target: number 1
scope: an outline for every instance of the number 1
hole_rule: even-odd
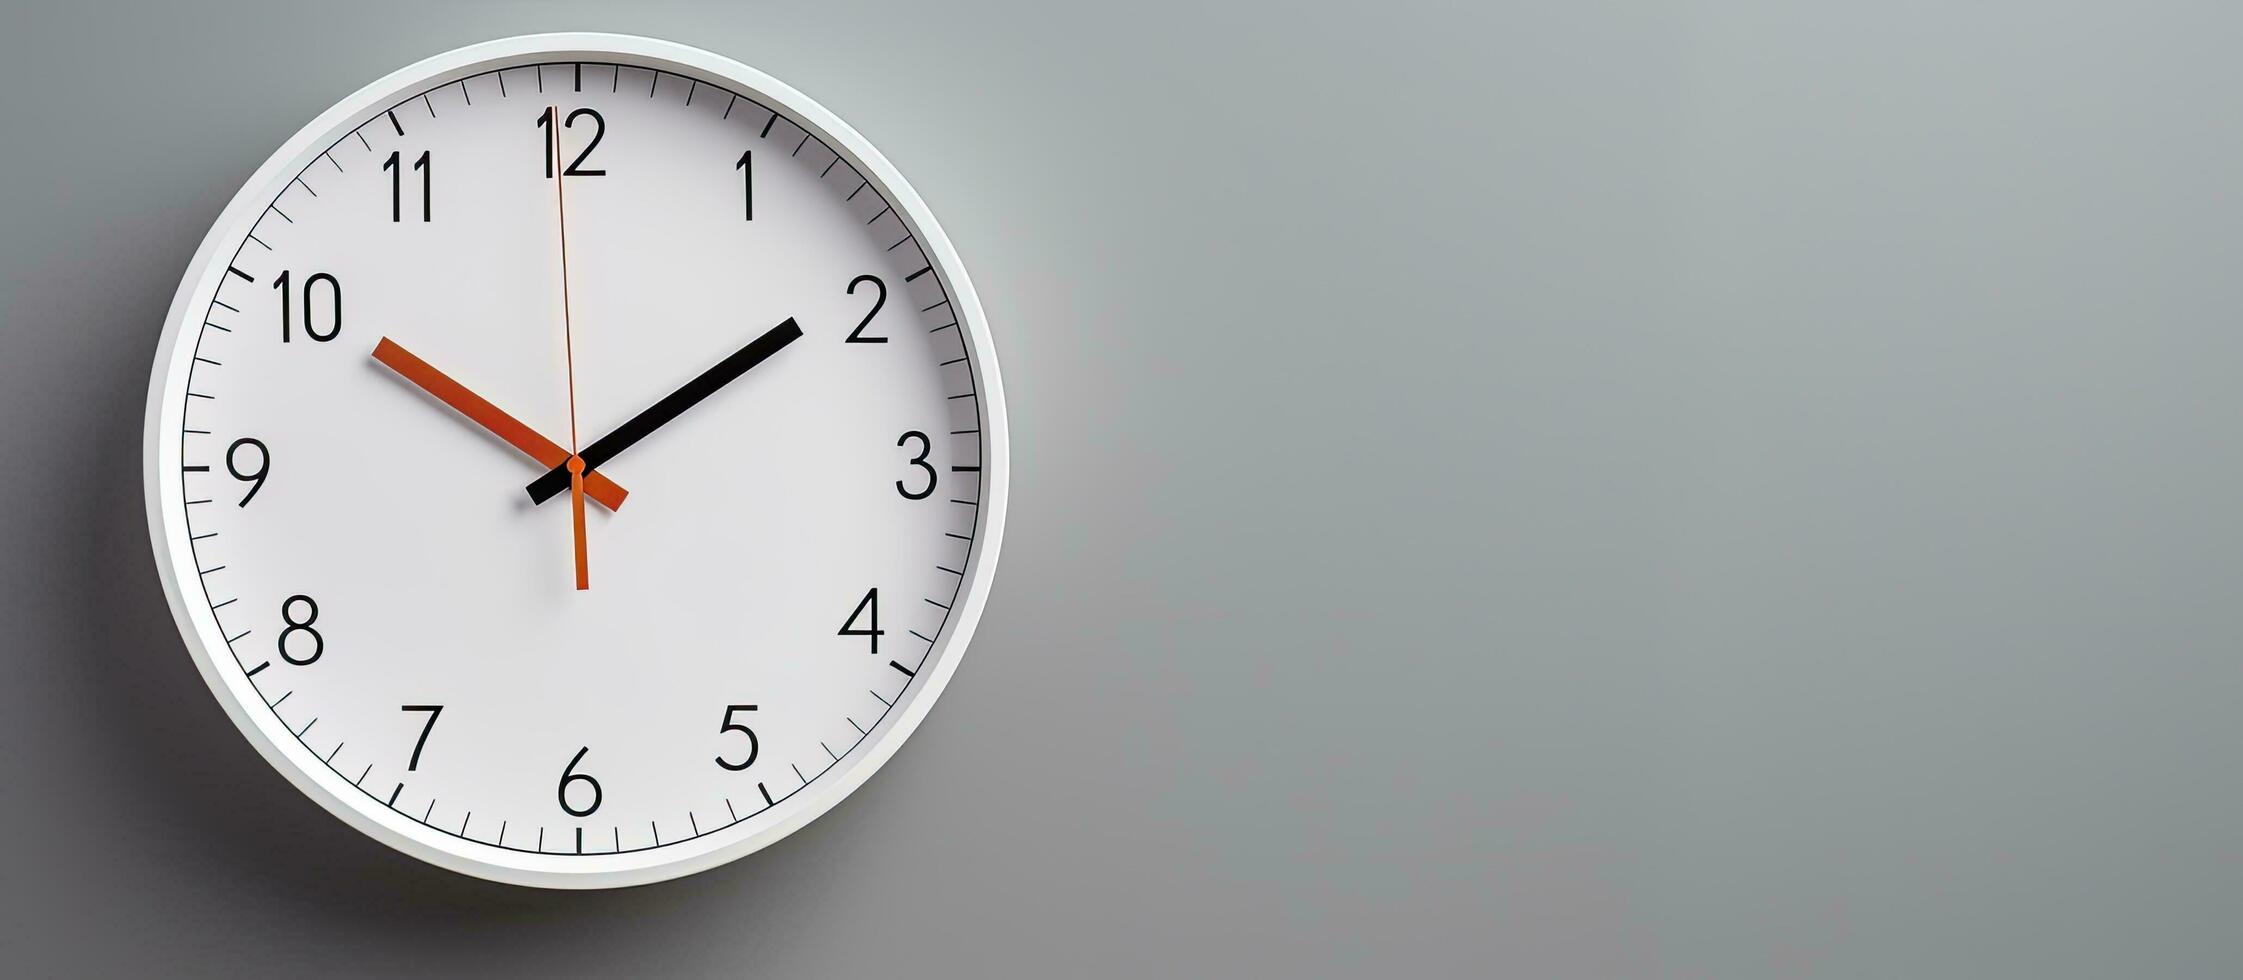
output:
[[[753,193],[752,162],[752,150],[746,150],[735,165],[742,172],[743,178],[745,209],[745,220],[753,220]]]

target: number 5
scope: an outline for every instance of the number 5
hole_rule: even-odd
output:
[[[734,723],[734,713],[757,710],[757,705],[732,705],[727,707],[719,733],[741,732],[749,738],[748,752],[745,760],[736,764],[727,761],[720,755],[713,759],[719,766],[730,771],[741,771],[750,767],[759,755],[759,741],[754,731],[744,724]]]

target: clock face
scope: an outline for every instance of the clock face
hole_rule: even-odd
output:
[[[346,100],[278,152],[225,212],[181,286],[151,383],[147,469],[152,530],[175,613],[209,683],[252,742],[305,792],[368,833],[416,856],[469,874],[541,886],[598,887],[670,878],[746,854],[818,816],[871,774],[915,727],[956,665],[986,594],[1003,513],[1005,423],[988,335],[963,269],[918,197],[864,140],[803,96],[739,64],[672,44],[611,36],[557,35],[480,44],[409,68]]]

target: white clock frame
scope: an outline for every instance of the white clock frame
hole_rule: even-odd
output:
[[[1008,428],[998,367],[983,310],[959,256],[925,204],[895,168],[860,134],[804,94],[739,61],[673,42],[617,34],[559,33],[504,38],[456,49],[402,68],[350,95],[298,131],[263,164],[232,199],[201,243],[169,309],[152,371],[144,432],[144,483],[152,546],[168,603],[198,670],[234,723],[270,764],[306,795],[353,827],[400,851],[452,871],[516,885],[573,889],[631,886],[684,876],[735,860],[783,838],[837,805],[883,765],[921,722],[950,680],[984,609],[999,552],[1009,484]],[[335,142],[405,98],[500,66],[571,61],[614,63],[706,80],[753,96],[840,153],[891,205],[921,246],[952,300],[981,395],[984,444],[979,525],[956,615],[929,655],[936,668],[925,672],[868,740],[860,760],[842,772],[829,773],[785,800],[762,826],[737,836],[721,832],[665,847],[602,855],[537,854],[489,846],[444,833],[380,804],[326,765],[271,712],[228,650],[208,602],[191,602],[184,583],[197,580],[184,517],[180,442],[185,386],[194,346],[180,342],[215,296],[227,264],[218,260],[282,187]]]

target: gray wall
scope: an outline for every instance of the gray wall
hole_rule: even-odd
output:
[[[284,3],[8,5],[0,36],[0,768],[0,948],[11,967],[61,971],[611,974],[636,970],[781,976],[1262,974],[1758,977],[2204,977],[2243,970],[2243,792],[2234,775],[2243,632],[2243,328],[2243,11],[2222,3],[1385,3],[1286,11],[1147,1],[1062,11],[1040,4]],[[617,894],[538,894],[447,876],[362,839],[293,791],[239,739],[194,675],[161,602],[142,527],[138,429],[149,359],[176,277],[222,204],[272,148],[338,97],[401,64],[475,39],[556,28],[663,35],[743,58],[811,93],[883,146],[942,216],[987,298],[1013,403],[1018,469],[1007,553],[977,646],[942,705],[895,763],[824,820],[768,851],[704,876]]]

